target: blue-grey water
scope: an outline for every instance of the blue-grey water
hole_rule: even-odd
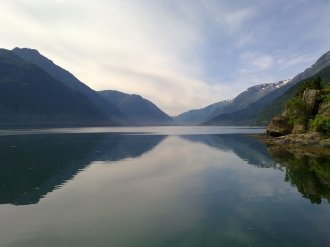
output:
[[[153,246],[277,246],[330,246],[330,157],[291,153],[279,147],[267,147],[257,139],[245,134],[262,133],[264,129],[224,127],[164,127],[142,128],[98,128],[31,130],[0,130],[0,246]]]

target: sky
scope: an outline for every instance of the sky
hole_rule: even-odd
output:
[[[168,114],[173,116],[190,109],[201,108],[219,101],[233,98],[249,87],[258,84],[275,82],[293,77],[312,65],[321,55],[330,50],[330,0],[194,0],[67,0],[0,0],[0,47],[7,49],[18,47],[33,48],[73,74],[83,82],[95,90],[113,89],[132,94],[139,94],[153,102]]]

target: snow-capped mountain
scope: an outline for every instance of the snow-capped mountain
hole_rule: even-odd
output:
[[[200,124],[220,114],[234,112],[234,111],[246,108],[248,105],[260,99],[273,91],[286,85],[292,80],[288,79],[273,83],[265,83],[250,87],[232,100],[226,100],[215,103],[200,109],[190,110],[172,118],[179,124],[192,125]]]
[[[272,83],[266,83],[253,86],[249,88],[240,94],[232,100],[231,104],[224,109],[224,111],[220,112],[215,112],[215,115],[219,115],[218,114],[231,112],[245,108],[250,104],[256,101],[270,93],[276,89],[280,88],[288,84],[291,80],[290,79]]]
[[[312,77],[319,76],[322,80],[329,81],[330,61],[330,51],[321,56],[310,68],[308,68],[303,72],[297,75],[291,80],[282,82],[275,86],[275,90],[272,90],[264,96],[248,105],[247,107],[227,113],[221,113],[202,124],[206,125],[253,125],[266,124],[274,115],[279,114],[284,110],[285,101],[290,98],[301,82]]]

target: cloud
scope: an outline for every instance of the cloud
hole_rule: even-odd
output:
[[[203,25],[196,26],[199,9],[190,9],[194,12],[191,17],[185,10],[183,5],[173,13],[168,10],[174,6],[163,6],[159,0],[156,4],[146,1],[142,4],[137,4],[133,1],[98,1],[97,4],[78,1],[63,2],[57,1],[32,1],[28,3],[21,1],[12,1],[6,5],[9,15],[5,18],[5,22],[10,22],[14,29],[21,29],[32,30],[33,33],[21,34],[18,40],[25,40],[27,44],[20,42],[19,46],[29,46],[40,49],[43,53],[65,68],[71,71],[83,81],[98,90],[109,88],[131,93],[138,93],[150,99],[172,115],[193,107],[201,107],[210,102],[214,102],[227,94],[228,88],[220,86],[216,87],[210,86],[202,79],[198,60],[189,53],[204,42]],[[238,20],[230,16],[226,20],[233,26],[238,25]],[[43,43],[35,39],[35,35],[42,36]],[[73,6],[77,7],[72,13]],[[18,14],[21,19],[16,19]]]
[[[240,59],[243,64],[243,66],[248,67],[249,71],[260,71],[268,69],[274,64],[274,60],[272,56],[271,55],[261,54],[249,51],[248,51],[241,54]]]
[[[0,46],[11,49],[16,46],[35,48],[61,66],[75,74],[78,78],[96,90],[111,89],[140,94],[154,102],[169,114],[173,115],[189,109],[202,107],[214,102],[230,98],[257,82],[270,82],[291,77],[308,66],[325,51],[330,39],[330,35],[324,29],[329,26],[330,18],[327,13],[330,5],[321,0],[312,3],[306,2],[265,1],[261,4],[257,1],[245,1],[239,4],[225,0],[172,1],[154,0],[98,0],[94,1],[32,0],[3,0],[0,5],[2,12],[0,19]]]

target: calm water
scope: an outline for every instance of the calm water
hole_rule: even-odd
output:
[[[243,134],[263,132],[259,129],[222,127],[194,127],[152,128],[104,128],[4,131],[0,131],[0,246],[172,246],[309,246],[330,246],[330,156],[319,157],[293,154],[276,147],[268,148],[257,140]]]

